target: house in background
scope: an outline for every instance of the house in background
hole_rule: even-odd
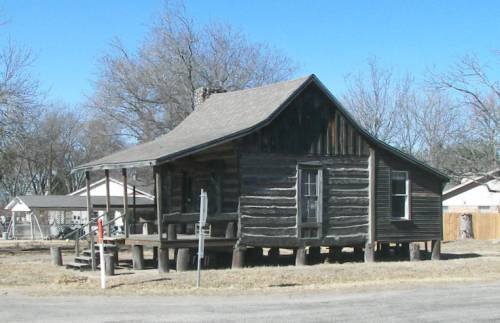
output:
[[[279,248],[293,249],[298,263],[302,264],[307,250],[317,253],[323,246],[335,250],[350,246],[365,251],[365,260],[373,259],[374,243],[407,245],[412,242],[433,241],[433,255],[438,255],[442,231],[442,190],[448,178],[437,170],[394,148],[367,133],[315,76],[248,89],[223,93],[206,88],[197,89],[195,96],[195,110],[172,131],[152,141],[132,147],[80,166],[76,170],[85,171],[88,181],[91,172],[121,169],[125,179],[129,168],[152,168],[155,175],[158,232],[152,237],[126,235],[125,243],[133,246],[134,259],[143,259],[143,246],[158,247],[158,261],[160,273],[168,269],[168,248],[185,248],[193,254],[199,243],[193,237],[177,235],[179,225],[198,222],[201,188],[208,193],[208,222],[211,228],[205,247],[216,252],[233,252],[233,266],[241,267],[245,252],[260,254],[264,246],[279,254]],[[188,257],[177,257],[177,261],[182,261]]]
[[[15,239],[41,239],[58,236],[69,229],[88,223],[86,195],[87,191],[86,187],[65,195],[35,195],[17,196],[10,201],[5,208],[11,215],[4,230],[8,232],[9,237]],[[144,190],[138,190],[133,186],[127,185],[128,204],[134,209],[137,217],[143,221],[154,216],[154,196]],[[115,224],[119,228],[124,222],[120,219],[122,212],[124,191],[122,182],[110,177],[109,181],[110,201],[110,211],[117,220]],[[95,198],[92,202],[94,217],[104,214],[107,208],[106,197],[106,177],[90,184],[90,192]]]
[[[496,169],[483,176],[478,177],[473,180],[468,180],[448,190],[443,193],[443,211],[447,213],[500,213],[500,169]]]
[[[103,178],[90,184],[90,192],[92,196],[106,196],[106,177]],[[109,186],[110,196],[116,196],[123,197],[123,183],[120,181],[112,177],[109,177]],[[135,197],[143,197],[149,199],[154,199],[153,190],[152,186],[149,187],[142,185],[135,187]],[[70,196],[86,196],[87,192],[86,187],[82,187],[82,188],[66,195]],[[127,193],[129,197],[133,197],[134,193],[134,186],[129,184],[127,187]]]

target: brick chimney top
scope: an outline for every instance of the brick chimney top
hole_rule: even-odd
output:
[[[200,87],[195,90],[194,95],[194,108],[197,109],[203,102],[209,98],[209,96],[215,93],[222,93],[226,92],[226,90],[220,87],[216,87],[212,88],[208,87]]]

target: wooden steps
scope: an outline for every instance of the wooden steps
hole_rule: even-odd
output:
[[[76,256],[73,262],[66,263],[66,269],[70,269],[83,271],[92,269],[92,250],[90,249],[83,250],[83,251],[81,256]],[[104,253],[111,253],[115,252],[115,251],[118,246],[114,244],[104,244]],[[94,251],[96,267],[99,266],[100,254],[99,249],[99,245],[95,245],[95,253]]]
[[[81,271],[91,270],[91,265],[87,263],[75,262],[71,262],[66,264],[66,269],[80,270]]]

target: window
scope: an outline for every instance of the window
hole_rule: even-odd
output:
[[[480,213],[485,213],[490,212],[490,206],[478,206],[478,209]]]
[[[391,203],[392,217],[396,219],[409,219],[409,185],[408,172],[404,171],[391,171]]]
[[[207,187],[208,205],[208,214],[220,214],[222,210],[222,175],[220,171],[215,171],[210,174],[209,182]]]
[[[442,207],[443,213],[448,212],[449,208],[449,206],[444,206]]]
[[[318,171],[315,169],[302,169],[301,184],[301,219],[302,223],[317,222],[317,205],[318,201],[317,188],[317,175]]]
[[[182,174],[182,202],[181,211],[184,212],[189,212],[193,211],[195,203],[193,196],[194,196],[192,178],[187,172],[183,171]]]
[[[317,167],[312,167],[300,166],[299,169],[298,187],[299,191],[299,212],[298,216],[299,230],[300,237],[305,238],[318,238],[321,234],[322,210],[322,170]]]

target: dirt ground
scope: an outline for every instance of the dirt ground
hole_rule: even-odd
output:
[[[117,275],[108,278],[108,288],[104,291],[99,288],[99,272],[79,272],[51,265],[47,245],[41,244],[29,247],[25,244],[11,245],[0,243],[0,294],[22,294],[38,296],[55,295],[95,295],[99,294],[118,295],[200,295],[213,294],[217,295],[260,294],[264,293],[321,290],[351,289],[376,290],[381,288],[388,289],[421,284],[463,282],[486,282],[500,280],[500,241],[470,241],[445,242],[442,246],[443,261],[424,260],[419,262],[399,261],[382,261],[374,263],[347,260],[343,263],[322,263],[304,267],[286,266],[263,266],[234,270],[228,269],[206,270],[202,271],[202,286],[199,290],[194,287],[196,271],[178,273],[173,270],[166,274],[161,275],[153,268],[135,272],[126,266],[116,271]],[[67,244],[64,253],[64,262],[70,262],[73,255]],[[126,264],[130,257],[129,252],[121,252],[120,257]],[[147,250],[145,257],[151,257],[151,253]]]

